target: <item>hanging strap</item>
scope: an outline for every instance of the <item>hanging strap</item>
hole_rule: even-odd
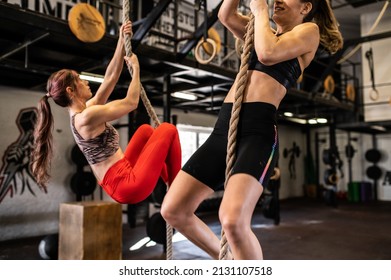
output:
[[[368,61],[372,86],[372,89],[370,93],[370,98],[374,101],[378,99],[379,98],[379,94],[377,90],[375,84],[374,69],[373,52],[371,47],[365,54],[366,58]]]
[[[247,83],[247,77],[248,63],[252,47],[253,49],[254,33],[254,16],[250,13],[250,19],[247,25],[246,30],[244,41],[243,51],[241,55],[241,63],[239,72],[235,80],[236,85],[234,101],[232,110],[231,115],[228,134],[227,155],[226,160],[227,164],[226,169],[226,175],[224,187],[226,187],[227,183],[232,171],[233,164],[235,160],[236,140],[237,132],[237,128],[239,120],[239,115],[241,108],[242,103],[244,96],[244,90]],[[227,259],[228,249],[228,245],[226,237],[223,229],[221,233],[220,250],[219,259],[222,260]]]

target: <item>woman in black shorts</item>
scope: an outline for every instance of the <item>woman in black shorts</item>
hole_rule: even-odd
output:
[[[250,4],[251,11],[254,16],[254,48],[251,54],[248,69],[248,78],[238,123],[236,145],[236,158],[231,174],[224,190],[224,194],[219,211],[219,218],[234,259],[263,259],[263,253],[259,242],[251,229],[251,218],[256,205],[273,171],[278,151],[278,136],[276,120],[276,110],[289,88],[294,85],[304,69],[308,66],[314,57],[320,43],[332,54],[342,47],[342,37],[328,0],[275,0],[272,18],[276,24],[276,30],[271,29],[269,19],[269,9],[265,0],[252,0]],[[212,257],[218,259],[220,251],[220,240],[208,227],[205,223],[194,214],[200,203],[224,184],[226,163],[228,130],[236,85],[236,80],[224,101],[214,130],[209,138],[189,160],[178,174],[164,199],[161,212],[166,221]],[[239,0],[224,0],[219,12],[219,19],[232,33],[235,37],[243,39],[249,18],[238,13]]]

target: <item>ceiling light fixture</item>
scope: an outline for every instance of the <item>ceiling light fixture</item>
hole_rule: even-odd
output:
[[[104,76],[96,74],[84,72],[81,72],[79,76],[81,78],[79,79],[86,80],[92,82],[98,83],[102,83],[104,79]]]
[[[325,118],[318,118],[316,119],[317,123],[324,124],[328,122],[329,121]]]
[[[383,131],[384,132],[388,130],[384,127],[379,125],[371,125],[370,128],[371,128],[378,131]]]
[[[197,96],[191,93],[181,92],[175,92],[171,94],[172,97],[188,100],[194,101],[197,100]]]
[[[289,112],[284,112],[284,116],[289,117],[293,117],[293,113]]]

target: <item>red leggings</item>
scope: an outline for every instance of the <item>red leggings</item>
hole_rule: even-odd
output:
[[[110,196],[119,203],[128,204],[134,204],[143,201],[151,194],[155,187],[160,176],[166,182],[170,185],[181,168],[181,150],[179,138],[177,130],[174,125],[167,123],[162,123],[155,129],[146,124],[139,127],[131,139],[124,153],[124,158],[115,163],[106,173],[103,180],[100,184],[106,192]]]

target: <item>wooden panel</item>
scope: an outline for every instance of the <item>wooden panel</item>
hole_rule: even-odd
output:
[[[122,253],[122,208],[120,204],[111,202],[97,201],[65,203],[60,204],[59,241],[59,260],[116,260],[121,259]]]

